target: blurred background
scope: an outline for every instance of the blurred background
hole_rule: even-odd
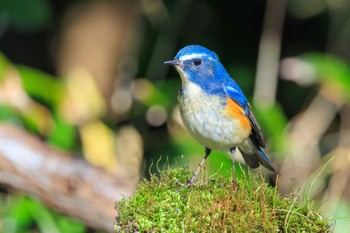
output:
[[[184,129],[177,109],[177,93],[181,84],[177,72],[162,63],[174,57],[179,49],[188,44],[200,44],[216,52],[229,73],[237,81],[250,101],[263,130],[267,143],[266,151],[280,174],[277,181],[274,175],[262,170],[272,183],[280,182],[280,192],[285,194],[293,190],[315,201],[315,206],[331,220],[335,232],[347,232],[350,224],[350,0],[269,0],[265,1],[153,0],[74,0],[0,0],[0,232],[112,232],[115,213],[112,202],[126,195],[130,195],[139,181],[160,168],[184,165],[194,170],[202,158],[204,150]],[[230,175],[230,157],[225,152],[213,152],[206,162],[205,172]]]

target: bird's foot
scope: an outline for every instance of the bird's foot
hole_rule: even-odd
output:
[[[192,187],[194,185],[195,181],[195,176],[194,176],[192,177],[191,177],[190,181],[189,179],[187,183],[182,183],[178,181],[175,182],[183,187]]]

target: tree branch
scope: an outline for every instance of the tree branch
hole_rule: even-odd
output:
[[[109,232],[113,231],[113,224],[116,213],[114,209],[114,201],[120,199],[125,195],[130,195],[134,187],[126,181],[107,173],[102,170],[95,167],[80,158],[61,153],[47,146],[37,138],[16,127],[4,124],[0,124],[0,184],[7,185],[11,189],[22,191],[38,198],[48,206],[54,208],[63,213],[78,218],[91,227],[105,230]]]

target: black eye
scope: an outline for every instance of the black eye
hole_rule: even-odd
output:
[[[195,59],[193,62],[194,65],[197,66],[201,65],[202,61],[201,59]]]

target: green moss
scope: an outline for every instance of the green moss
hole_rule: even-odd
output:
[[[311,208],[311,204],[300,200],[298,195],[292,195],[285,197],[281,197],[276,190],[265,183],[263,177],[253,174],[247,175],[234,185],[231,179],[218,176],[213,179],[206,179],[202,176],[199,182],[190,188],[181,186],[178,182],[186,182],[192,175],[189,171],[183,168],[163,170],[159,176],[151,176],[150,181],[145,180],[140,183],[135,193],[130,199],[126,198],[115,203],[118,214],[115,227],[117,232],[331,232],[329,222]]]

